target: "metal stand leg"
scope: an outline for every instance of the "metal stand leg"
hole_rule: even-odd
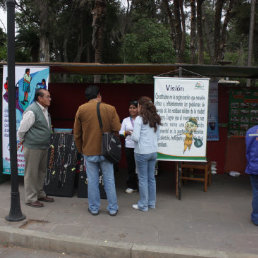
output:
[[[182,167],[181,162],[177,162],[176,177],[176,198],[177,196],[178,200],[181,200],[181,181],[182,171]]]

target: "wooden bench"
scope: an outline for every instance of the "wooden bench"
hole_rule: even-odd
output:
[[[205,162],[183,162],[181,163],[182,171],[182,175],[181,180],[199,181],[204,182],[204,191],[207,192],[207,186],[211,184],[211,162],[209,161]],[[184,175],[184,169],[189,169],[193,177],[187,176]],[[201,172],[197,174],[199,176],[199,177],[195,177],[195,170],[199,170]],[[203,174],[203,177],[200,177],[199,175],[200,175]]]

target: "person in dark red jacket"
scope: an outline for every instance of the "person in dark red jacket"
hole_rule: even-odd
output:
[[[253,195],[252,206],[253,210],[251,216],[251,221],[252,221],[254,225],[258,226],[258,125],[256,125],[249,129],[246,134],[246,152],[247,164],[245,172],[249,174],[252,187]]]

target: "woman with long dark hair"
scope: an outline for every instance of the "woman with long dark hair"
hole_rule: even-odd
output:
[[[138,173],[139,187],[140,199],[137,204],[133,204],[132,207],[139,210],[144,211],[148,211],[149,208],[155,208],[156,204],[156,190],[155,169],[155,165],[157,157],[157,152],[158,142],[160,131],[161,119],[157,112],[156,108],[152,101],[149,97],[143,97],[139,98],[138,105],[138,112],[139,116],[135,120],[134,126],[134,130],[132,135],[132,139],[135,143],[135,147],[134,151],[135,155],[136,167]]]

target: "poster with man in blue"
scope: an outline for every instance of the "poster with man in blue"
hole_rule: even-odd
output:
[[[40,88],[48,89],[49,71],[49,67],[41,67],[35,66],[31,67],[21,66],[15,66],[16,92],[16,130],[19,128],[20,122],[22,118],[22,114],[30,104],[34,101],[35,91]],[[8,67],[4,65],[3,70],[3,77],[2,98],[3,102],[2,109],[2,131],[3,167],[3,174],[11,174],[10,165],[9,138],[9,128],[8,105]],[[24,172],[24,168],[25,164],[24,160],[23,149],[21,145],[17,142],[18,146],[17,154],[18,170],[18,174],[23,176]]]

